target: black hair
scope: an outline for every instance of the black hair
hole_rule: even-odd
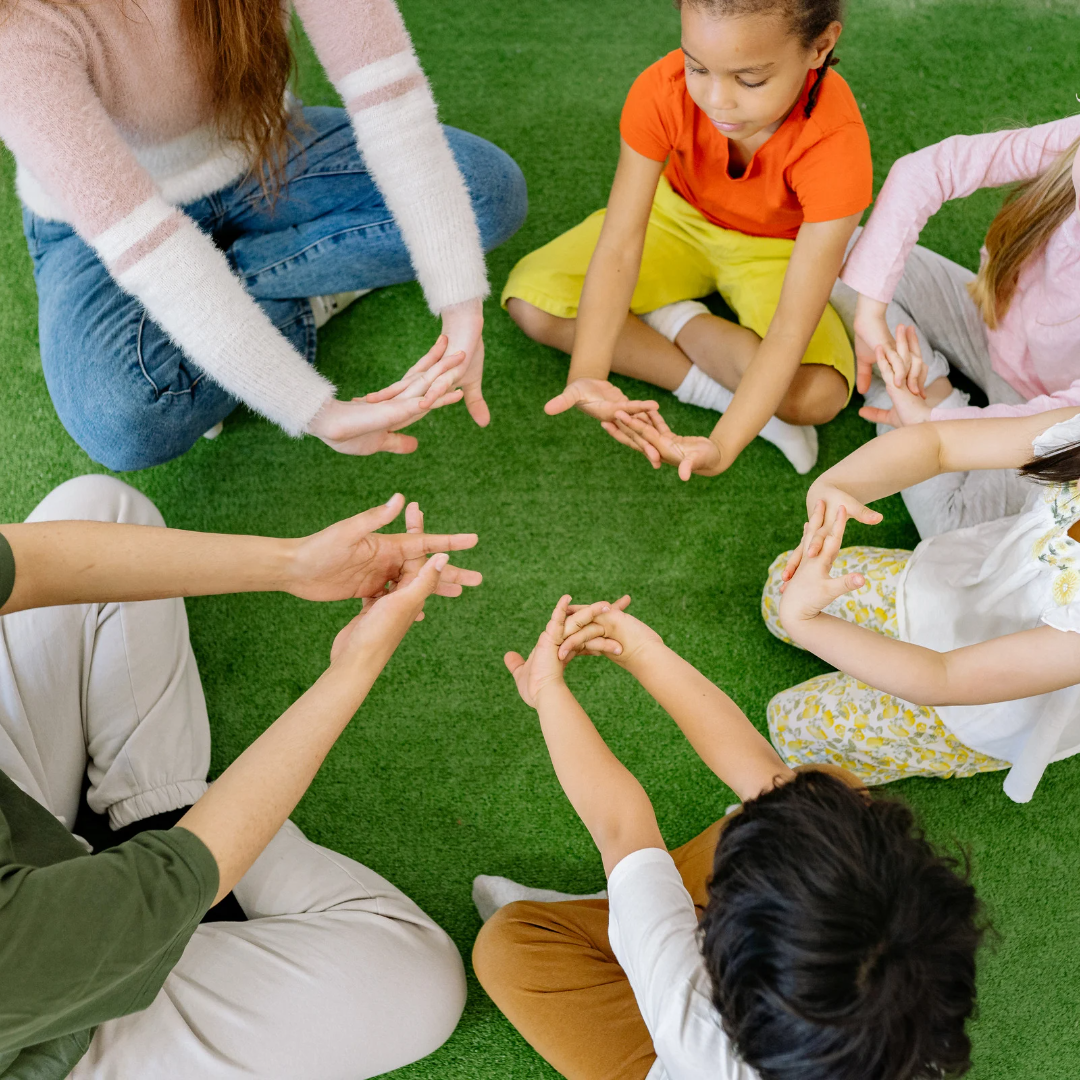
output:
[[[961,1075],[969,1069],[971,1047],[964,1025],[976,1005],[975,957],[985,930],[967,862],[936,853],[917,826],[912,811],[901,801],[869,797],[828,772],[808,771],[745,804],[720,835],[702,928],[703,956],[712,981],[714,1003],[738,1054],[766,1080],[925,1080]]]
[[[677,9],[685,3],[720,16],[740,16],[778,11],[786,18],[803,45],[808,48],[818,39],[833,22],[843,22],[845,0],[673,0]],[[803,114],[809,118],[817,104],[822,82],[829,69],[839,62],[831,49],[823,63],[817,70]]]
[[[1043,484],[1064,484],[1080,480],[1080,443],[1073,443],[1053,453],[1033,459],[1019,469],[1021,476]]]

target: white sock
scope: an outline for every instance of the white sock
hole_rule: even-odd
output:
[[[641,316],[642,321],[673,343],[680,332],[687,323],[698,315],[710,313],[708,307],[699,301],[693,300],[685,300],[666,305]]]
[[[472,899],[484,923],[502,906],[520,900],[529,900],[547,903],[583,899],[605,899],[607,895],[606,891],[588,894],[572,894],[537,888],[531,888],[499,876],[480,875],[473,880]]]
[[[812,426],[791,425],[773,416],[760,431],[759,436],[779,448],[800,475],[810,471],[816,463],[818,455],[818,439],[816,429]],[[679,401],[724,413],[734,398],[734,393],[711,378],[693,364],[684,381],[673,393]]]
[[[322,328],[334,315],[338,314],[357,299],[373,291],[371,288],[320,296],[310,297],[309,302],[312,308],[316,329]]]
[[[203,437],[210,440],[216,439],[220,435],[223,430],[223,422],[220,421],[202,435]]]

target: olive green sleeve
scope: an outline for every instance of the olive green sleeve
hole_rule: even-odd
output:
[[[15,578],[15,564],[12,550],[5,536],[0,532],[0,608],[7,601],[13,591]]]

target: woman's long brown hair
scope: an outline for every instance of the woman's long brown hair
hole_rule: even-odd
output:
[[[985,241],[987,258],[969,289],[988,327],[993,330],[1008,310],[1024,265],[1044,249],[1051,236],[1076,208],[1077,195],[1072,180],[1073,163],[1080,144],[1080,139],[1058,157],[1042,174],[1017,186],[1008,196],[1002,208],[992,222]]]
[[[216,119],[224,135],[242,145],[251,154],[253,176],[257,174],[268,192],[278,186],[289,150],[288,113],[283,100],[295,65],[282,0],[188,0],[192,43],[200,55],[207,58],[208,73]]]

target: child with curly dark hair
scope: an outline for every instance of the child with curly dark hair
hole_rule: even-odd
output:
[[[625,609],[628,599],[573,609],[564,595],[528,660],[512,652],[505,657],[524,701],[535,709],[560,783],[599,848],[608,880],[607,894],[575,898],[491,877],[477,878],[473,895],[486,922],[474,947],[474,967],[483,987],[527,1040],[568,1080],[919,1080],[960,1075],[971,1066],[965,1023],[975,1004],[975,958],[983,932],[979,903],[965,867],[931,847],[905,804],[872,796],[851,773],[827,765],[792,771],[729,698]],[[562,679],[568,660],[584,652],[603,653],[634,675],[673,718],[704,761],[743,801],[699,836],[669,853],[643,787],[613,755]]]

